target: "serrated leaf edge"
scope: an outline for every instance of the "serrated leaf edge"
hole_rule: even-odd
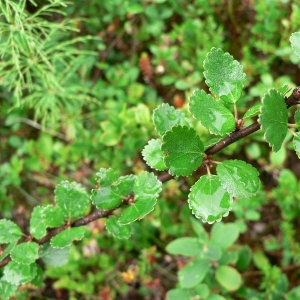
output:
[[[34,261],[29,263],[25,263],[21,262],[14,258],[13,257],[10,252],[10,254],[9,254],[12,261],[14,261],[18,263],[18,264],[25,265],[30,265],[35,262],[36,262],[36,260],[40,258],[39,254],[39,250],[40,246],[38,243],[34,242],[35,243],[38,245],[38,258]],[[11,251],[16,248],[14,247]]]

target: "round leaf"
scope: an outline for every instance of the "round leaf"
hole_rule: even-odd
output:
[[[241,95],[242,89],[243,84],[245,80],[245,76],[242,65],[237,61],[228,53],[224,53],[221,49],[217,49],[213,47],[207,56],[203,64],[205,70],[204,75],[206,79],[206,84],[210,87],[210,91],[218,97],[219,97],[224,101],[230,103],[234,103],[238,101]]]
[[[245,163],[244,161],[236,160],[227,160],[219,164],[218,163],[216,170],[223,187],[226,190],[234,197],[249,197],[255,194],[258,190],[260,186],[260,181],[258,175],[259,175],[257,170],[249,164]]]
[[[173,289],[168,291],[167,294],[167,299],[170,300],[179,300],[177,299],[184,300],[190,300],[191,298],[190,299],[191,294],[190,294],[189,290],[185,289],[181,289],[177,288],[178,289]]]
[[[296,132],[298,133],[295,133],[295,135],[293,139],[293,145],[297,155],[298,155],[299,159],[300,157],[300,132]]]
[[[55,201],[62,210],[65,218],[71,218],[73,221],[83,217],[89,205],[89,198],[85,190],[79,183],[73,182],[71,183],[67,181],[64,181],[56,187],[55,192]]]
[[[190,98],[190,111],[197,120],[204,126],[213,134],[220,135],[228,134],[235,129],[235,121],[234,117],[230,111],[221,103],[215,100],[212,96],[207,94],[204,90],[196,90]]]
[[[37,243],[33,242],[26,242],[24,243],[18,244],[11,252],[11,258],[19,263],[28,265],[34,262],[38,259],[39,255],[38,254],[39,245]]]
[[[162,149],[161,151],[162,141],[159,139],[151,139],[145,147],[142,152],[143,157],[147,164],[148,165],[153,168],[160,171],[167,169],[167,168],[164,161],[164,155]]]
[[[261,125],[261,129],[265,132],[264,136],[272,148],[274,152],[279,151],[287,133],[288,125],[288,112],[285,101],[283,95],[274,89],[270,89],[268,94],[263,97],[262,102],[261,112],[258,120]]]
[[[110,168],[109,169],[101,168],[96,174],[97,177],[96,178],[97,183],[102,187],[109,186],[114,182],[118,180],[119,177],[117,173]]]
[[[188,125],[187,121],[186,121],[184,113],[180,110],[178,110],[168,104],[162,104],[153,111],[153,122],[156,128],[160,135],[164,135],[167,131],[171,130],[172,127],[176,125]]]
[[[233,223],[226,223],[228,224],[220,223],[215,223],[211,231],[211,240],[220,246],[224,249],[225,249],[232,245],[237,239],[239,235],[239,229],[237,225]]]
[[[240,288],[240,287],[242,283],[242,278],[239,272],[235,269],[230,266],[226,266],[222,265],[217,268],[216,273],[216,278],[222,287],[229,291],[235,291]]]
[[[46,234],[46,226],[44,222],[43,221],[42,215],[43,211],[44,208],[41,206],[36,206],[33,211],[31,215],[30,222],[30,232],[34,238],[39,239],[45,236]]]
[[[61,249],[59,248],[54,248],[49,244],[51,243],[46,243],[42,245],[41,244],[39,254],[45,264],[51,266],[56,267],[61,266],[67,263],[70,251],[70,246]]]
[[[106,221],[106,227],[109,232],[116,237],[120,239],[127,239],[131,236],[132,232],[131,226],[129,225],[120,225],[120,223],[118,223],[118,221],[117,217],[113,216]]]
[[[16,290],[18,286],[14,284],[10,284],[12,283],[6,281],[2,279],[0,279],[0,294],[2,298],[1,299],[5,300],[9,300],[12,295],[13,295]]]
[[[199,137],[194,129],[186,126],[179,126],[174,127],[163,136],[163,142],[162,149],[165,154],[165,161],[166,165],[170,170],[170,174],[178,176],[188,176],[202,164],[204,153],[204,146]]]
[[[56,207],[52,205],[49,205],[45,207],[42,212],[42,218],[46,227],[58,227],[64,223],[64,215],[62,210],[60,207]]]
[[[15,261],[11,261],[5,266],[4,271],[4,275],[3,279],[6,281],[10,282],[12,284],[18,285],[29,282],[30,281],[36,276],[37,271],[37,267],[36,263],[31,264],[29,265],[21,264]]]
[[[22,233],[21,229],[13,222],[9,220],[3,219],[1,219],[0,222],[0,245],[2,244],[13,243],[15,242],[21,237]]]
[[[195,256],[200,254],[203,249],[203,245],[199,240],[198,238],[186,237],[182,237],[184,238],[179,238],[173,241],[167,245],[166,250],[168,253],[173,254],[177,254],[185,256]]]
[[[69,228],[61,232],[57,235],[52,238],[50,242],[52,247],[57,248],[64,248],[68,246],[75,240],[81,240],[84,236],[85,232],[85,228],[81,227],[77,227],[73,228]]]
[[[179,282],[181,287],[186,288],[191,288],[195,286],[202,281],[205,277],[210,268],[210,264],[208,260],[204,258],[199,258],[189,262],[186,266],[178,272],[178,276]]]
[[[227,216],[231,209],[232,197],[222,186],[218,176],[214,175],[204,175],[192,186],[188,201],[190,207],[193,213],[197,218],[201,218],[205,222],[212,223],[221,220],[222,216]]]
[[[300,57],[300,32],[296,32],[292,34],[290,38],[291,45],[296,55]]]
[[[257,116],[260,112],[260,111],[262,104],[261,102],[260,102],[256,104],[248,110],[246,112],[243,117],[244,120]]]

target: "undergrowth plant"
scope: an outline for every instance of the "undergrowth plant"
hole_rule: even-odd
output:
[[[243,280],[237,269],[246,270],[250,260],[250,253],[247,247],[236,249],[230,248],[242,231],[236,224],[217,223],[233,210],[235,214],[243,214],[243,199],[247,201],[253,196],[261,194],[259,172],[256,168],[242,160],[234,159],[215,160],[214,155],[227,147],[259,130],[274,152],[279,152],[286,138],[292,139],[293,148],[300,159],[300,108],[289,110],[293,106],[300,104],[300,86],[292,90],[285,85],[277,89],[272,88],[264,94],[261,101],[251,107],[241,117],[237,104],[241,97],[245,80],[242,65],[229,54],[218,48],[212,48],[204,60],[204,75],[210,94],[203,90],[196,90],[190,97],[189,112],[195,120],[191,121],[183,111],[164,103],[153,111],[153,122],[159,137],[149,141],[142,152],[143,158],[150,167],[158,171],[168,171],[159,176],[154,172],[143,171],[138,175],[121,176],[111,168],[101,168],[96,174],[97,185],[89,194],[79,182],[62,181],[55,189],[54,204],[36,206],[31,214],[28,232],[22,232],[18,225],[7,219],[0,220],[0,265],[3,269],[3,275],[0,280],[0,298],[7,299],[12,296],[19,286],[29,283],[38,287],[42,285],[45,265],[57,267],[67,263],[71,244],[82,239],[86,233],[85,225],[99,218],[106,218],[106,229],[118,239],[129,239],[132,234],[132,223],[140,220],[154,210],[161,191],[163,183],[181,176],[191,176],[195,170],[203,167],[206,171],[190,189],[187,201],[193,215],[202,221],[213,225],[210,237],[203,231],[202,224],[193,219],[192,224],[198,237],[182,237],[170,243],[167,248],[168,253],[193,257],[178,273],[179,287],[168,292],[169,299],[188,299],[198,295],[202,299],[224,299],[212,291],[217,290],[224,294],[236,291],[248,299],[258,299],[255,291],[245,294],[241,288]],[[255,263],[264,275],[265,294],[272,293],[272,299],[278,299],[278,295],[288,292],[288,284],[285,276],[277,267],[273,267],[264,260],[263,253],[258,251],[253,255]],[[287,220],[299,215],[299,206],[293,197],[289,198],[286,189],[292,189],[299,199],[299,184],[291,173],[282,173],[279,180],[282,184],[272,192],[279,198],[284,198],[280,204]],[[32,73],[20,72],[18,60],[12,58],[14,75],[20,81]],[[290,38],[295,54],[300,56],[300,32],[293,34]],[[286,262],[293,254],[299,263],[299,244],[294,244],[293,253],[284,253]],[[202,124],[212,135],[208,138],[202,138],[198,124]],[[45,67],[52,68],[46,56],[35,57],[44,61]],[[287,299],[291,300],[299,292],[299,288],[287,294]],[[289,223],[282,222],[283,231],[291,234],[292,230],[288,228]],[[266,247],[277,247],[270,240]],[[258,218],[253,214],[248,214],[248,219]],[[22,93],[16,86],[16,94]],[[13,42],[13,38],[8,38],[7,42]]]

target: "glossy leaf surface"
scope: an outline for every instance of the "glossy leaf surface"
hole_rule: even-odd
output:
[[[92,202],[100,209],[108,209],[117,207],[122,201],[122,199],[132,192],[135,180],[135,175],[129,175],[127,176],[122,176],[115,182],[108,186],[101,186],[97,191],[95,190],[92,191]]]
[[[162,149],[165,154],[165,162],[170,171],[171,175],[184,176],[188,176],[201,165],[203,160],[204,154],[204,146],[202,142],[194,129],[186,126],[175,126],[163,136],[163,142]]]
[[[75,240],[81,240],[84,236],[85,232],[85,228],[81,227],[76,227],[72,228],[69,228],[59,233],[59,234],[52,238],[50,242],[52,247],[57,248],[64,248],[68,246]]]
[[[43,211],[44,208],[41,206],[36,206],[33,210],[30,220],[30,232],[34,238],[39,239],[45,236],[46,234],[46,226],[44,222],[43,221],[42,215]]]
[[[17,289],[17,285],[11,283],[4,280],[5,279],[0,279],[0,291],[1,299],[5,300],[9,300],[10,298],[16,290]]]
[[[117,181],[119,177],[117,173],[112,169],[111,168],[107,169],[103,168],[100,168],[99,172],[96,173],[96,180],[98,184],[102,187],[110,186],[113,182]]]
[[[73,221],[83,217],[89,205],[89,198],[84,188],[79,183],[73,182],[71,183],[67,181],[64,181],[56,187],[55,192],[55,200],[56,204],[60,207],[66,219],[71,218]]]
[[[45,207],[42,212],[42,217],[43,221],[47,228],[48,227],[58,227],[64,223],[64,219],[65,219],[62,209],[60,207],[51,205],[49,205]]]
[[[262,106],[262,102],[258,103],[253,106],[248,110],[246,112],[243,117],[244,120],[254,117],[258,115],[259,115],[261,106]]]
[[[268,94],[263,97],[262,102],[261,112],[259,116],[259,123],[261,124],[261,128],[265,134],[265,138],[272,148],[274,152],[279,151],[286,135],[287,134],[288,112],[285,101],[283,95],[274,89],[270,89]]]
[[[257,169],[248,164],[243,161],[237,160],[225,160],[225,161],[217,165],[216,170],[220,180],[224,189],[229,192],[232,196],[237,197],[249,197],[255,194],[258,190],[260,186],[260,181],[258,175],[259,175]]]
[[[208,259],[204,258],[198,258],[196,259],[191,261],[182,269],[178,272],[178,276],[179,282],[181,287],[186,288],[191,288],[195,286],[203,280],[209,270],[210,266]]]
[[[4,271],[4,275],[3,279],[11,283],[12,284],[17,285],[26,283],[32,280],[36,275],[37,269],[37,265],[34,263],[29,265],[21,264],[15,261],[11,261],[5,266]]]
[[[300,158],[300,132],[296,132],[298,133],[295,133],[295,135],[293,139],[293,145],[295,150],[298,157]]]
[[[34,262],[38,259],[39,255],[38,254],[39,246],[37,243],[33,242],[25,242],[17,245],[11,252],[11,258],[15,261],[21,264],[26,264],[28,265]]]
[[[296,32],[291,35],[290,40],[292,47],[296,55],[300,57],[300,32]]]
[[[184,113],[180,110],[178,110],[168,104],[162,104],[153,111],[153,122],[157,130],[161,136],[165,134],[167,131],[171,130],[172,127],[176,125],[188,125],[188,122],[186,121]]]
[[[245,76],[242,65],[237,61],[228,53],[224,53],[220,48],[218,49],[213,47],[207,55],[205,60],[203,64],[205,70],[204,75],[206,79],[206,84],[210,87],[210,91],[215,95],[220,98],[224,101],[230,103],[234,103],[238,101],[241,95],[242,91],[243,84],[245,80]]]
[[[218,176],[214,175],[204,175],[192,186],[188,201],[189,206],[192,210],[193,214],[198,218],[202,219],[202,221],[210,223],[221,220],[222,216],[227,216],[231,208],[232,197],[222,186]]]
[[[114,236],[120,239],[128,239],[132,234],[132,230],[130,225],[122,225],[118,222],[118,218],[114,216],[107,219],[106,223],[106,227],[109,232]]]
[[[222,287],[229,291],[234,291],[238,290],[242,283],[242,278],[239,272],[231,266],[222,265],[217,268],[216,273],[216,278]]]
[[[67,263],[70,251],[70,246],[68,246],[64,248],[53,248],[49,242],[40,246],[40,250],[39,253],[41,258],[45,264],[51,266],[56,267],[61,266]]]
[[[234,117],[230,111],[220,102],[216,101],[212,96],[207,94],[204,90],[196,90],[190,98],[190,111],[197,120],[210,131],[210,133],[217,135],[223,135],[228,134],[235,129],[235,121]]]
[[[119,223],[122,225],[128,224],[142,218],[153,210],[160,192],[162,184],[153,173],[149,173],[143,170],[135,180],[133,192],[134,190],[135,199],[134,203],[125,209],[123,213],[119,219]]]
[[[164,161],[164,154],[162,150],[161,151],[162,141],[159,139],[151,139],[145,147],[142,152],[143,157],[147,164],[149,166],[159,171],[166,170],[167,168]]]
[[[171,254],[177,254],[185,256],[195,256],[200,254],[203,249],[203,245],[198,238],[190,237],[183,237],[175,240],[169,243],[166,248],[167,252]]]
[[[9,220],[3,219],[1,220],[0,221],[0,245],[2,244],[13,243],[19,239],[21,237],[22,233],[21,229],[13,222]]]

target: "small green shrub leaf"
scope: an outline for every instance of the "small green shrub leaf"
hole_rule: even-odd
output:
[[[89,198],[87,194],[85,189],[79,183],[73,182],[71,183],[67,181],[63,181],[55,188],[55,200],[56,204],[60,207],[66,219],[72,219],[73,221],[83,217],[89,205]]]
[[[113,182],[117,181],[119,177],[118,175],[113,169],[109,168],[110,169],[101,168],[96,174],[97,177],[96,178],[97,183],[102,187],[110,186]]]
[[[0,245],[3,244],[14,243],[19,240],[19,239],[22,235],[22,232],[20,228],[13,222],[9,220],[3,219],[1,219],[0,222]]]
[[[39,246],[37,243],[33,242],[25,242],[17,245],[11,252],[11,258],[15,261],[21,264],[26,264],[28,265],[34,262],[38,259],[39,255],[38,254]]]
[[[188,176],[201,165],[203,160],[204,154],[204,146],[196,132],[195,129],[185,126],[181,126],[179,125],[174,127],[163,136],[163,142],[162,149],[165,154],[165,161],[166,165],[170,170],[170,174],[178,176]]]
[[[15,285],[18,285],[26,283],[32,280],[36,275],[37,271],[37,267],[36,263],[33,263],[29,265],[21,264],[15,261],[11,261],[5,266],[4,271],[4,275],[3,279],[8,282]]]
[[[119,220],[120,225],[125,225],[141,219],[153,210],[160,192],[162,184],[153,173],[149,173],[143,170],[136,179],[134,185],[134,189],[133,189],[135,197],[135,202],[125,209]]]
[[[262,102],[261,112],[259,116],[259,123],[261,124],[261,128],[265,134],[265,138],[268,142],[272,148],[274,152],[279,151],[287,133],[288,125],[287,127],[288,119],[288,112],[285,101],[283,95],[274,89],[270,89],[268,94],[263,97]]]
[[[185,256],[195,256],[200,254],[203,249],[203,245],[198,238],[188,237],[183,237],[175,240],[169,243],[166,248],[166,251],[171,254],[177,254]]]
[[[218,176],[214,175],[204,175],[192,186],[188,201],[189,205],[194,215],[199,218],[204,222],[212,223],[216,221],[220,221],[223,216],[227,216],[231,209],[232,197],[222,186]]]
[[[84,236],[85,232],[85,228],[83,227],[77,227],[73,228],[69,228],[59,233],[59,234],[52,238],[50,242],[52,247],[57,248],[64,248],[68,246],[75,240],[81,240]]]
[[[205,150],[213,146],[223,139],[225,138],[223,137],[215,137],[217,138],[213,138],[205,142],[203,142],[204,146],[204,148]]]
[[[42,215],[43,211],[44,208],[41,206],[36,206],[33,210],[30,220],[30,232],[34,238],[39,239],[45,236],[46,234],[46,226],[44,222],[43,221]]]
[[[115,182],[107,186],[102,186],[100,183],[100,188],[97,190],[93,190],[91,198],[93,203],[100,209],[109,209],[117,207],[122,201],[122,199],[132,192],[136,176],[132,175],[122,176]]]
[[[36,287],[42,287],[44,280],[44,271],[38,264],[37,267],[37,272],[35,277],[31,280],[31,284],[35,286]]]
[[[49,242],[40,246],[40,249],[39,254],[41,258],[45,264],[50,266],[55,267],[61,266],[67,263],[70,252],[70,246],[68,246],[64,248],[53,248]]]
[[[259,174],[256,168],[255,168],[243,161],[237,160],[227,160],[219,164],[218,163],[216,170],[222,184],[223,188],[229,192],[232,196],[237,197],[250,197],[254,195],[258,190],[260,186],[260,180],[258,176]]]
[[[64,223],[64,219],[65,219],[62,209],[60,207],[51,205],[49,205],[45,207],[42,212],[42,217],[43,221],[47,228],[48,227],[58,227]]]
[[[168,169],[167,168],[164,161],[164,154],[162,150],[161,151],[162,141],[159,139],[151,139],[145,147],[142,152],[143,157],[147,164],[148,165],[153,168],[160,171],[164,170]]]
[[[300,105],[295,113],[294,117],[295,121],[296,125],[297,124],[299,130],[300,128]]]
[[[290,39],[291,45],[296,55],[300,57],[300,32],[295,32],[291,35]]]
[[[168,104],[162,104],[153,111],[153,122],[157,130],[161,136],[165,134],[167,131],[171,130],[172,127],[176,125],[188,125],[188,122],[186,121],[184,113],[180,110],[178,110]]]
[[[296,132],[298,133],[295,133],[295,135],[293,139],[293,145],[295,150],[298,157],[300,158],[300,132]]]
[[[202,258],[198,258],[196,259],[191,261],[182,269],[178,272],[178,276],[179,282],[181,287],[186,288],[191,288],[195,286],[203,280],[209,270],[210,266],[210,263],[208,259]]]
[[[237,61],[228,53],[224,53],[222,49],[218,49],[213,47],[207,55],[205,60],[203,64],[205,70],[204,75],[206,79],[206,84],[210,87],[210,91],[218,97],[224,101],[228,103],[236,103],[239,99],[241,95],[242,91],[243,84],[245,80],[245,76],[242,65]]]
[[[7,281],[3,279],[0,279],[0,291],[1,299],[5,300],[9,300],[12,295],[13,295],[16,290],[18,286]]]
[[[223,223],[215,223],[212,228],[211,233],[211,241],[217,244],[222,248],[225,249],[232,245],[237,239],[239,235],[239,230],[238,226],[234,223],[229,223],[225,224]]]
[[[182,289],[178,288],[176,289],[172,289],[167,292],[167,299],[170,300],[179,300],[177,299],[184,300],[190,300],[191,294],[188,289]]]
[[[131,226],[129,225],[120,225],[120,223],[118,221],[117,217],[113,216],[106,221],[106,227],[109,232],[114,236],[120,239],[127,239],[131,236],[132,232]]]
[[[234,117],[230,111],[221,103],[215,100],[212,96],[207,94],[204,90],[196,90],[190,98],[190,111],[197,120],[210,131],[210,133],[217,135],[223,135],[228,134],[235,129],[235,121]]]
[[[216,273],[216,278],[222,287],[229,291],[235,291],[239,289],[242,284],[242,278],[240,274],[237,270],[230,266],[229,266],[222,265],[217,268]]]
[[[246,120],[247,119],[252,118],[258,115],[259,115],[261,106],[262,106],[262,103],[260,102],[258,103],[253,106],[248,110],[247,110],[242,119]]]

